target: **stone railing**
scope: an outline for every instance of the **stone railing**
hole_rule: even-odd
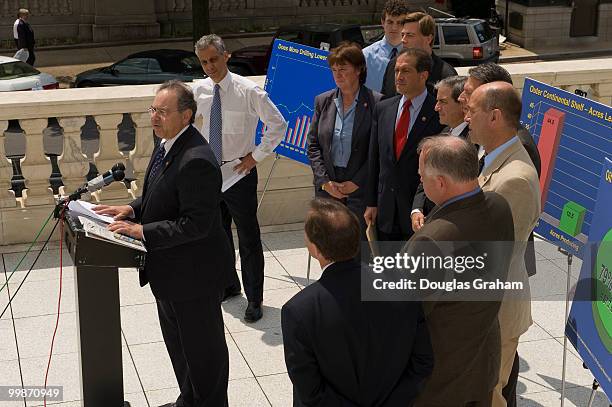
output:
[[[154,144],[149,115],[145,110],[151,105],[156,86],[127,86],[121,87],[73,89],[47,91],[2,93],[0,99],[0,245],[31,241],[43,222],[51,212],[58,193],[70,193],[98,172],[105,171],[120,160],[126,164],[126,182],[113,184],[91,197],[95,202],[126,203],[140,194],[142,181]],[[515,85],[520,90],[526,76],[569,90],[580,89],[589,93],[592,98],[607,104],[612,103],[612,58],[603,59],[515,64],[506,66],[513,76]],[[281,157],[277,162],[259,212],[261,225],[276,225],[302,221],[307,203],[313,194],[311,172],[309,167]],[[260,194],[275,158],[270,157],[258,166]],[[258,83],[263,84],[264,77],[255,77]],[[459,68],[459,73],[465,74],[468,68]]]
[[[40,16],[58,16],[71,15],[73,11],[72,0],[4,0],[0,2],[0,17],[15,17],[17,11],[21,8],[27,8],[33,15]]]

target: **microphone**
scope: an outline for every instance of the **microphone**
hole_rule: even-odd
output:
[[[111,169],[87,182],[85,187],[87,191],[91,193],[99,190],[106,186],[115,181],[120,181],[124,179],[125,175],[124,171],[125,167],[123,163],[116,163]]]

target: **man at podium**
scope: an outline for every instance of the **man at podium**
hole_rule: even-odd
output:
[[[220,303],[232,257],[228,240],[221,223],[219,205],[222,180],[220,171],[212,150],[193,124],[196,106],[191,89],[178,81],[170,81],[161,85],[149,110],[154,134],[162,139],[151,160],[144,179],[143,194],[128,205],[118,206],[101,205],[94,208],[97,213],[114,216],[115,221],[109,225],[109,230],[142,240],[147,250],[147,255],[144,268],[139,270],[141,287],[149,283],[156,300],[161,329],[181,392],[176,402],[166,406],[218,407],[227,405],[227,392],[229,361]]]

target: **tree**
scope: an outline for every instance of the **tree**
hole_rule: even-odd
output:
[[[192,14],[193,36],[193,43],[197,42],[202,36],[210,33],[209,4],[209,0],[192,0]]]

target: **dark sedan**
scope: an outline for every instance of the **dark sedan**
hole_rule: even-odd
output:
[[[195,52],[173,49],[161,49],[134,53],[110,66],[86,71],[77,75],[75,81],[75,87],[82,87],[155,84],[174,79],[178,79],[182,81],[191,81],[195,79],[201,79],[206,77]]]

